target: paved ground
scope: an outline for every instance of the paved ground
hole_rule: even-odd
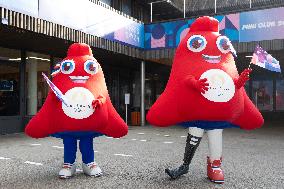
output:
[[[130,127],[129,133],[126,137],[119,139],[115,139],[104,137],[100,137],[95,141],[96,159],[105,174],[99,178],[86,177],[81,171],[81,158],[79,153],[77,154],[78,158],[79,169],[74,178],[67,180],[62,180],[57,177],[58,172],[61,166],[63,158],[63,149],[61,140],[53,138],[46,138],[38,140],[26,137],[24,134],[17,134],[0,136],[0,188],[14,189],[15,188],[62,188],[66,189],[73,188],[113,188],[117,189],[126,188],[136,189],[141,188],[155,188],[160,189],[177,188],[196,188],[200,189],[205,188],[235,188],[239,189],[252,188],[284,189],[284,124],[277,127],[267,126],[261,129],[249,132],[236,129],[227,129],[224,133],[224,159],[225,181],[225,185],[217,185],[207,181],[206,175],[207,136],[205,135],[195,156],[190,168],[190,173],[177,180],[171,181],[164,172],[164,168],[178,166],[181,162],[184,149],[187,130],[180,127],[163,128],[143,127]]]

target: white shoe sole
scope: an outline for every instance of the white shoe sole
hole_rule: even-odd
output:
[[[103,175],[102,171],[101,173],[98,173],[94,175],[90,175],[90,176],[95,177],[99,177]]]
[[[59,175],[59,178],[62,179],[70,179],[72,176]]]
[[[93,177],[99,177],[103,175],[102,171],[100,170],[101,171],[94,174],[90,174],[86,173],[83,174]]]

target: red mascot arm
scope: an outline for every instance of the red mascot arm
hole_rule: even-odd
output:
[[[187,76],[187,78],[185,80],[186,85],[193,88],[202,93],[206,93],[204,92],[208,90],[209,83],[208,85],[207,80],[206,78],[202,79],[199,80],[194,77],[195,76],[189,75],[191,76]]]
[[[104,103],[105,105],[106,99],[103,95],[99,95],[97,99],[93,100],[92,105],[94,109],[101,107]]]
[[[239,89],[245,85],[246,81],[250,80],[249,79],[249,75],[252,70],[253,69],[248,68],[244,70],[238,78],[234,79],[234,82],[237,89]]]

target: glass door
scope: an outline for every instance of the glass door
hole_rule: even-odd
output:
[[[17,132],[21,126],[20,107],[20,84],[20,74],[21,52],[18,50],[9,49],[0,47],[0,134],[5,134],[13,132]]]

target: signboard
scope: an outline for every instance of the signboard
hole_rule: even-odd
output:
[[[240,13],[240,42],[260,41],[265,40],[280,39],[284,39],[284,9],[282,6],[281,8],[277,8],[262,10],[247,12]]]
[[[172,48],[176,48],[180,42],[187,33],[191,24],[193,23],[195,19],[182,20],[144,25],[139,23],[116,12],[96,4],[88,0],[55,0],[0,0],[0,6],[11,10],[29,15],[78,30],[96,36],[123,44],[145,49]],[[284,39],[284,7],[237,13],[235,14],[213,16],[220,22],[219,28],[222,35],[226,35],[233,42],[244,42],[268,40],[279,39]],[[8,20],[2,19],[0,22],[3,24],[8,24]]]
[[[127,93],[125,95],[125,103],[126,105],[130,104],[130,95],[131,94]]]
[[[170,48],[176,48],[188,32],[191,25],[196,19],[189,19],[187,20],[183,20],[167,22],[145,25],[145,49]],[[220,33],[227,36],[233,42],[237,42],[239,39],[239,13],[235,14],[225,15],[214,16],[219,21],[219,25]]]
[[[0,91],[13,91],[13,81],[4,80],[0,80]]]
[[[131,19],[125,17],[115,12],[93,3],[89,2],[90,6],[88,6],[87,17],[87,25],[83,29],[84,32],[100,37],[108,39],[114,41],[122,42],[123,43],[142,48],[144,47],[144,25],[136,22]]]
[[[177,47],[183,37],[187,34],[188,30],[188,29],[194,20],[190,19],[191,20],[183,20],[168,22],[167,22],[145,25],[145,48],[147,49],[168,48],[173,48]]]
[[[257,41],[279,39],[284,39],[284,7],[279,7],[281,8],[276,8],[261,10],[247,12],[243,12],[234,14],[213,16],[219,21],[219,27],[221,35],[226,35],[233,42],[244,42]],[[181,40],[185,35],[188,31],[188,29],[192,23],[196,19],[192,19],[188,20],[184,20],[151,24],[145,26],[145,49],[170,48],[176,48]]]
[[[131,19],[119,14],[116,12],[96,4],[88,0],[80,0],[80,4],[77,0],[39,0],[39,17],[43,19],[75,29],[89,34],[107,39],[112,41],[116,41],[125,44],[141,48],[144,48],[144,25],[137,22]]]

